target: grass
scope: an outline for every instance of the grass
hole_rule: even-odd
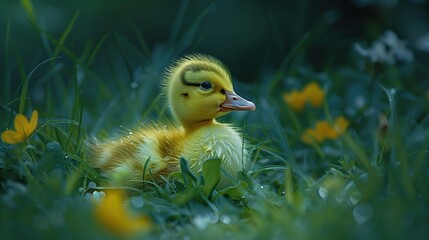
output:
[[[250,113],[233,113],[220,120],[241,127],[253,150],[250,166],[232,187],[212,191],[219,171],[219,162],[215,158],[206,166],[213,170],[198,174],[187,168],[186,162],[182,160],[182,172],[176,175],[183,179],[183,183],[169,180],[162,186],[149,182],[146,190],[136,190],[126,203],[133,214],[149,216],[153,223],[149,230],[141,232],[136,237],[208,239],[230,238],[237,239],[369,239],[423,239],[427,236],[429,187],[428,152],[429,143],[427,86],[420,82],[416,76],[428,77],[428,71],[417,67],[423,64],[418,58],[412,63],[391,65],[374,72],[371,64],[367,63],[368,68],[358,68],[363,59],[355,55],[350,63],[316,72],[301,62],[311,44],[327,23],[317,25],[302,38],[276,71],[261,74],[260,80],[247,86],[237,82],[234,89],[256,101],[257,111]],[[23,112],[27,117],[32,110],[37,109],[40,117],[36,132],[24,143],[13,145],[0,142],[0,185],[1,233],[3,239],[90,238],[116,238],[94,218],[94,202],[87,199],[88,192],[108,190],[101,185],[103,178],[98,171],[87,164],[85,143],[91,137],[106,138],[140,122],[170,118],[169,114],[158,94],[163,69],[173,60],[197,43],[197,28],[210,6],[193,23],[183,35],[179,34],[180,22],[174,26],[169,44],[154,50],[148,48],[143,35],[133,25],[138,41],[136,46],[116,31],[95,40],[90,38],[82,52],[75,51],[70,41],[79,13],[74,16],[60,37],[52,36],[39,26],[33,12],[30,22],[42,44],[46,58],[40,58],[28,74],[22,63],[19,51],[15,49],[15,60],[11,56],[11,35],[9,25],[6,29],[5,60],[5,75],[0,98],[0,131],[12,128],[15,115]],[[330,121],[341,115],[346,116],[350,123],[348,130],[336,139],[310,145],[302,143],[299,136],[303,130],[314,125],[316,121],[326,119]],[[326,94],[324,106],[316,108],[307,105],[302,113],[293,112],[281,96],[293,88],[300,89],[309,81],[316,81],[323,87]],[[387,118],[388,126],[380,125],[379,117],[382,112]],[[183,19],[187,2],[185,1],[177,19]],[[23,76],[20,84],[15,84],[15,76]]]

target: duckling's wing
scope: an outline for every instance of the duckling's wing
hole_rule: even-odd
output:
[[[92,141],[89,146],[89,150],[88,154],[90,163],[93,167],[100,168],[111,184],[115,186],[121,185],[141,187],[144,180],[160,180],[162,175],[164,176],[177,169],[179,165],[177,160],[181,150],[180,144],[183,133],[181,129],[165,125],[147,124],[145,126],[129,131],[121,137],[113,140],[104,142]]]

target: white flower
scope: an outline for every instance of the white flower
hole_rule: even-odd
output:
[[[398,60],[408,62],[412,62],[414,58],[413,54],[410,50],[406,48],[406,42],[399,39],[395,33],[391,31],[386,31],[383,36],[382,36],[374,42],[372,43],[371,48],[367,49],[363,49],[359,44],[355,44],[355,49],[358,53],[364,57],[368,58],[373,63],[377,62],[389,64],[394,64]]]
[[[355,45],[355,50],[361,55],[367,58],[372,62],[383,62],[391,64],[395,61],[392,56],[388,53],[385,46],[382,42],[378,41],[376,41],[372,43],[371,48],[367,49],[363,49],[360,45],[356,44]]]
[[[406,48],[406,42],[399,39],[395,33],[389,30],[385,32],[383,38],[382,36],[382,41],[385,43],[388,48],[389,54],[393,55],[392,56],[392,57],[396,57],[398,60],[402,60],[406,62],[412,62],[413,60],[413,54],[410,50]]]

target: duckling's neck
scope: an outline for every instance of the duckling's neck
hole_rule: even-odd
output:
[[[217,122],[215,119],[206,119],[208,120],[204,120],[196,122],[182,122],[182,125],[186,133],[190,133],[201,128],[207,127],[218,123]]]

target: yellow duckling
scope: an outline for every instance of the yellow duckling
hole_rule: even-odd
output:
[[[236,177],[237,173],[245,168],[247,159],[249,154],[243,145],[243,139],[236,129],[227,124],[218,123],[215,119],[232,111],[243,110],[255,110],[255,105],[236,94],[233,89],[230,73],[220,61],[212,57],[204,55],[192,55],[180,59],[167,70],[163,86],[163,92],[175,118],[181,125],[176,127],[157,127],[157,125],[149,125],[133,131],[128,135],[114,141],[103,143],[94,143],[90,148],[92,165],[101,169],[107,176],[111,185],[118,186],[143,187],[143,180],[153,180],[158,181],[173,172],[180,171],[179,159],[182,157],[187,160],[190,167],[196,172],[201,172],[203,161],[213,158],[222,158],[221,165],[229,176]],[[223,176],[220,185],[224,185],[228,180]]]

